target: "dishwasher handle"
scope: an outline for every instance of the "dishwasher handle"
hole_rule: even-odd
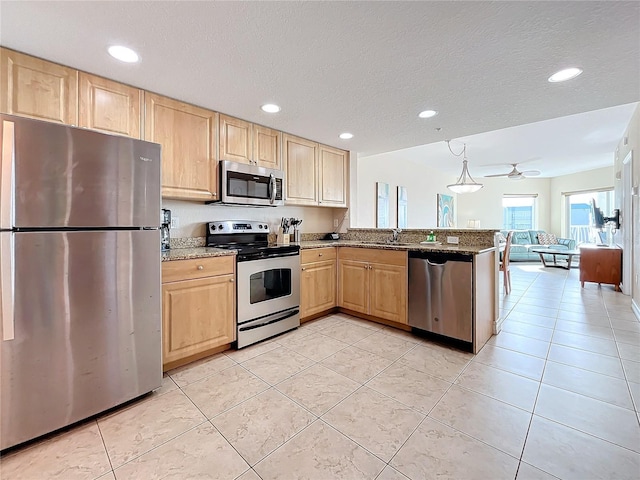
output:
[[[447,253],[441,252],[417,251],[409,251],[409,259],[414,258],[427,260],[430,265],[443,265],[450,261],[472,263],[473,259],[473,255],[464,253],[454,252]]]

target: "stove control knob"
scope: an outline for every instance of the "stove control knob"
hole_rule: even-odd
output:
[[[219,225],[218,228],[220,230],[222,230],[224,228],[223,225]]]
[[[263,228],[261,223],[260,225],[259,223],[258,228],[261,229]]]

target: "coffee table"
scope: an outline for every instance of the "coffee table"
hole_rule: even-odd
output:
[[[573,256],[580,256],[580,250],[574,250],[546,248],[535,248],[530,251],[540,254],[539,255],[544,267],[555,267],[559,268],[570,269]],[[567,263],[566,266],[562,264],[557,264],[557,257],[567,257],[566,259]],[[553,264],[547,264],[544,257],[545,254],[553,256]]]

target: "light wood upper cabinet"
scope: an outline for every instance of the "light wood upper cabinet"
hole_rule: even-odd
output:
[[[408,261],[407,252],[341,247],[338,253],[338,306],[347,309],[403,324],[407,324],[408,274],[407,265]]]
[[[296,205],[318,205],[317,175],[318,144],[308,140],[286,134],[283,134],[283,140],[284,148],[283,159],[286,178],[286,196],[285,203]]]
[[[219,120],[219,160],[228,160],[243,163],[253,163],[252,158],[252,124],[242,120],[221,114]]]
[[[219,148],[218,159],[250,164],[268,168],[280,169],[280,163],[282,136],[281,132],[225,115],[220,114],[219,123]]]
[[[143,91],[136,88],[82,72],[79,72],[79,112],[78,125],[89,129],[141,139]]]
[[[253,160],[256,165],[263,167],[275,169],[280,169],[281,163],[282,132],[259,125],[253,124]]]
[[[336,248],[333,247],[308,250],[301,251],[301,274],[300,299],[301,319],[331,309],[336,306]]]
[[[189,260],[162,262],[163,339],[163,365],[165,370],[190,357],[232,343],[235,339],[235,258],[231,256]]]
[[[348,152],[323,145],[319,145],[319,152],[318,170],[319,190],[319,204],[324,206],[339,207],[347,207],[348,179]]]
[[[195,200],[218,200],[217,183],[217,161],[215,157],[215,144],[217,124],[217,113],[154,94],[145,93],[145,140],[162,144],[162,196],[168,198]]]
[[[77,125],[78,71],[76,70],[33,57],[2,48],[0,52],[0,110],[6,113],[38,119],[72,125]]]

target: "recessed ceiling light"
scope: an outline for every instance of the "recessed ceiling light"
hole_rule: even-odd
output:
[[[108,49],[109,54],[113,57],[123,62],[130,63],[134,63],[139,61],[139,57],[137,53],[131,49],[127,47],[123,46],[110,46]]]
[[[435,116],[439,113],[437,111],[433,110],[426,110],[421,112],[417,115],[421,118],[430,118]]]
[[[564,69],[555,73],[548,78],[548,81],[553,83],[566,81],[574,78],[580,75],[583,71],[582,69],[573,67],[571,68]]]
[[[281,107],[277,105],[273,104],[266,104],[261,106],[261,108],[264,112],[271,113],[277,113],[281,111]]]
[[[342,139],[349,139],[353,138],[353,134],[346,132],[344,133],[342,133],[338,136]]]

